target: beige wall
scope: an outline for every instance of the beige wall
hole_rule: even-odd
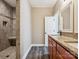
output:
[[[44,20],[45,16],[51,16],[53,13],[53,9],[51,8],[42,8],[38,7],[40,8],[32,8],[32,43],[35,44],[44,44],[44,21],[45,19]]]
[[[64,1],[62,0],[58,0],[53,8],[53,15],[59,10],[62,5]]]

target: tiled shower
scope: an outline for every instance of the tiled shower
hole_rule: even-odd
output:
[[[16,59],[16,7],[12,7],[3,0],[0,0],[0,59],[13,59],[11,58]]]

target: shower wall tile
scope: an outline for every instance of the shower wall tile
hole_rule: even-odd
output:
[[[16,36],[16,9],[17,8],[13,9],[13,19],[14,17],[13,22],[13,36]]]
[[[9,33],[10,29],[10,20],[7,18],[0,16],[0,51],[1,51],[6,48],[10,46],[10,44],[8,39],[9,35],[10,31]],[[3,21],[7,21],[7,25],[5,26],[3,26]]]
[[[3,14],[7,16],[10,16],[10,8],[11,10],[10,6],[9,6],[2,1],[4,0],[0,0],[0,14]]]
[[[8,38],[12,36],[16,36],[16,8],[14,9],[12,8],[8,5],[2,0],[0,0],[0,51],[1,51],[9,47],[10,46],[10,42],[9,42]],[[2,14],[9,17],[13,17],[15,19],[9,18],[7,18],[1,15]],[[5,26],[3,26],[3,21],[6,21],[7,23],[7,25]]]
[[[8,38],[9,37],[11,32],[9,31],[11,30],[10,27],[11,24],[10,21],[12,19],[8,18],[7,18],[3,16],[0,15],[0,51],[1,51],[9,47],[10,45]],[[6,5],[3,1],[4,0],[0,0],[0,14],[4,14],[5,16],[9,16],[10,18],[11,15],[11,10],[10,6]],[[6,26],[3,26],[3,21],[6,21],[7,22]]]
[[[11,21],[10,19],[11,23],[11,28],[10,26],[11,30],[11,34],[10,32],[11,35],[9,36],[16,36],[16,8],[13,8],[11,13],[13,18]]]
[[[13,36],[16,36],[16,19],[14,19],[13,22]]]
[[[16,18],[16,8],[14,8],[13,11],[13,18]]]

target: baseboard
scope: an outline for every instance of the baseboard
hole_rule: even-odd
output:
[[[31,46],[45,46],[45,44],[31,44]]]
[[[22,59],[26,59],[27,56],[29,52],[30,51],[32,46],[30,46],[26,52]]]

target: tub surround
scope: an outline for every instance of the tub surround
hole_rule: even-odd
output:
[[[78,57],[78,40],[74,39],[70,37],[62,36],[54,36],[50,35],[48,36],[52,38],[52,40],[53,40],[58,44],[63,47],[70,53],[76,57]]]

